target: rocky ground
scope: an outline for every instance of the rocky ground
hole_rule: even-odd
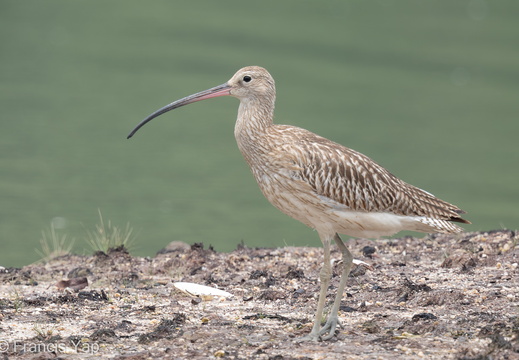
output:
[[[66,256],[45,264],[33,264],[20,269],[2,269],[0,276],[0,355],[5,359],[19,358],[210,359],[458,359],[470,360],[499,359],[519,359],[519,236],[511,231],[500,230],[481,233],[466,233],[459,235],[432,235],[419,239],[409,237],[377,241],[351,240],[348,245],[355,257],[372,265],[375,269],[355,268],[348,282],[340,313],[342,327],[329,342],[299,343],[295,339],[309,333],[316,306],[322,253],[321,248],[302,248],[254,249],[241,246],[231,253],[218,253],[199,244],[173,243],[153,258],[132,257],[123,248],[87,256]],[[207,285],[230,292],[232,297],[192,296],[176,289],[173,285],[177,280]],[[328,306],[332,302],[342,266],[340,261],[335,261]],[[333,258],[339,260],[341,255],[334,249]]]

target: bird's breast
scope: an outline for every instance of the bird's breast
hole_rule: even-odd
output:
[[[322,214],[325,209],[315,193],[308,184],[301,180],[295,170],[290,168],[276,168],[275,164],[270,163],[270,168],[268,162],[264,162],[261,166],[251,166],[251,170],[263,194],[269,202],[281,211],[286,214],[310,227],[314,228],[315,222],[315,214]]]

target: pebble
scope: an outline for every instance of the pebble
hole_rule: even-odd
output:
[[[215,352],[214,355],[215,357],[220,358],[225,356],[225,351],[221,350],[219,350]]]

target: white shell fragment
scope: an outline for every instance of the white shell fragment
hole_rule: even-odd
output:
[[[172,284],[178,289],[191,295],[196,296],[213,296],[230,297],[234,296],[231,293],[215,288],[203,285],[193,283],[183,282],[176,282]]]
[[[363,261],[355,259],[353,259],[352,263],[358,266],[362,266],[370,270],[374,270],[373,266]]]

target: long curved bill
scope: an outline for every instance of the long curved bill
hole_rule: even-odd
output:
[[[228,83],[226,83],[207,90],[191,95],[171,103],[172,104],[167,105],[156,111],[140,122],[130,133],[127,137],[127,139],[131,138],[140,128],[153,119],[169,111],[191,103],[211,98],[230,95],[231,87]]]

